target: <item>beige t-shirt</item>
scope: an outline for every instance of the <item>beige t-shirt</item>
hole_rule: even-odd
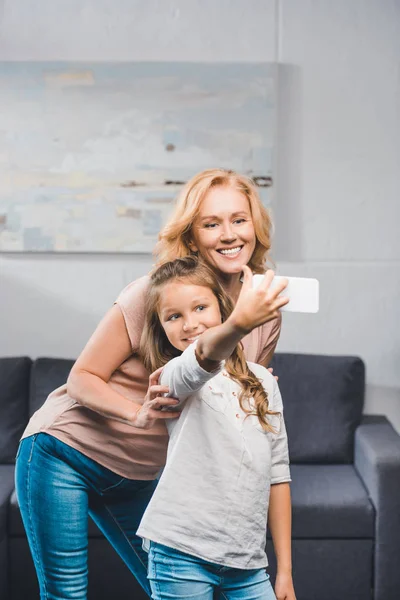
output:
[[[103,416],[81,405],[67,394],[66,384],[52,392],[39,410],[34,413],[21,439],[40,432],[45,432],[57,438],[105,467],[122,476],[130,479],[149,480],[154,479],[165,464],[169,437],[164,421],[158,421],[150,430],[140,429]],[[133,352],[110,377],[109,384],[113,389],[125,397],[137,403],[142,404],[147,391],[149,374],[138,357],[138,349],[145,316],[145,300],[149,277],[145,276],[128,285],[117,298],[116,303],[123,315]],[[253,331],[243,339],[245,354],[248,361],[262,363],[274,350],[280,334],[280,319],[276,319]]]

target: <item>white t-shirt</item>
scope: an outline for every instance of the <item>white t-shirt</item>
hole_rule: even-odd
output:
[[[195,354],[196,344],[191,344],[180,356],[172,360],[165,366],[159,384],[169,386],[170,395],[186,401],[179,420],[168,421],[170,436],[166,466],[156,489],[143,517],[137,533],[142,537],[223,566],[245,569],[263,568],[268,564],[265,548],[270,485],[290,481],[288,449],[281,396],[275,378],[261,365],[248,363],[251,370],[261,381],[268,395],[270,409],[281,412],[280,416],[270,416],[269,420],[277,433],[265,432],[256,415],[248,415],[241,410],[238,399],[241,389],[238,383],[230,378],[221,362],[218,370],[210,373],[200,367]]]

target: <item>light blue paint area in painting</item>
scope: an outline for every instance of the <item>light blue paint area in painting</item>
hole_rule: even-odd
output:
[[[55,201],[53,200],[59,196],[57,194],[53,192],[54,195],[52,197],[49,193],[47,194],[40,193],[36,194],[32,197],[33,203],[38,204],[46,205],[47,204],[51,204]],[[64,194],[68,193],[68,189],[63,189]]]
[[[258,189],[261,200],[265,206],[269,206],[270,202],[270,198],[269,189],[265,187],[262,187]]]
[[[19,213],[15,209],[11,201],[8,203],[0,203],[0,213],[7,215],[6,225],[5,229],[10,232],[16,232],[20,231],[21,227],[21,218]]]
[[[144,205],[147,203],[157,203],[157,200],[164,202],[167,198],[170,204],[175,200],[176,192],[168,190],[168,186],[162,186],[162,188],[154,189],[151,188],[147,189],[146,188],[138,189],[133,187],[129,190],[124,191],[118,190],[112,193],[115,202],[118,206],[135,207]]]
[[[175,146],[183,143],[184,136],[184,130],[180,129],[176,126],[172,128],[167,126],[164,130],[163,135],[163,141],[165,145],[172,144]]]
[[[33,251],[53,251],[53,244],[51,236],[44,235],[41,229],[37,227],[33,227],[31,228],[26,228],[23,235],[24,241],[24,247],[29,249]]]
[[[160,230],[162,223],[162,216],[159,210],[145,210],[143,214],[143,233],[148,236],[156,236]]]

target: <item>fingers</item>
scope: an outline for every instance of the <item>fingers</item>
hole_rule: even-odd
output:
[[[156,385],[150,385],[148,389],[148,393],[152,400],[153,399],[155,395],[160,396],[163,394],[167,394],[169,392],[169,388],[168,386]]]
[[[252,287],[252,279],[253,275],[251,269],[246,265],[244,265],[242,271],[243,269],[243,280],[242,289],[248,289]]]
[[[160,397],[162,398],[158,398],[160,405],[165,406],[174,406],[178,404],[179,402],[179,400],[175,398],[171,397]]]
[[[260,284],[257,289],[266,292],[269,288],[275,275],[275,272],[271,269],[269,269],[266,273],[264,277],[264,278]]]
[[[272,367],[270,368],[266,369],[272,374],[273,374],[273,368]],[[278,376],[274,376],[275,380],[278,381],[279,379],[279,377]]]
[[[275,295],[279,295],[287,286],[289,282],[288,281],[286,278],[284,278],[281,280],[275,285],[274,286],[273,294]]]
[[[158,380],[164,367],[160,367],[149,376],[149,384],[150,386],[154,385],[158,383]]]
[[[159,376],[159,375],[163,369],[164,367],[162,366],[160,367],[153,372],[150,376]]]
[[[148,414],[151,419],[155,419],[176,418],[180,414],[180,410],[169,410],[168,407],[174,408],[180,402],[176,399],[171,397],[157,397],[150,401],[149,406]]]
[[[280,280],[270,289],[275,275],[274,271],[270,270],[265,274],[264,280],[257,288],[267,294],[267,297],[272,303],[274,310],[278,310],[284,306],[289,302],[289,298],[286,296],[279,296],[287,286],[289,282],[286,277]]]
[[[179,402],[176,398],[161,396],[157,396],[147,401],[147,406],[151,409],[160,410],[164,407],[172,406],[176,406]]]
[[[277,298],[275,302],[275,307],[278,309],[282,308],[284,306],[289,303],[289,298],[285,296],[281,296]]]
[[[276,298],[287,286],[289,282],[285,277],[275,283],[271,289],[271,285],[275,276],[275,272],[271,269],[266,272],[266,273],[262,282],[258,287],[258,289],[264,292],[269,292],[270,298]]]
[[[181,413],[180,411],[162,411],[158,410],[150,409],[149,413],[149,417],[152,419],[159,419],[163,420],[168,419],[175,419],[179,417]]]

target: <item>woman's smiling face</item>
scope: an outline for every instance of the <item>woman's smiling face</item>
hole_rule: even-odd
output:
[[[207,193],[200,206],[199,212],[193,224],[190,247],[192,251],[198,251],[203,258],[214,268],[227,275],[239,274],[243,266],[249,263],[256,245],[256,237],[249,202],[245,195],[233,187],[227,186],[219,186],[213,188]]]

